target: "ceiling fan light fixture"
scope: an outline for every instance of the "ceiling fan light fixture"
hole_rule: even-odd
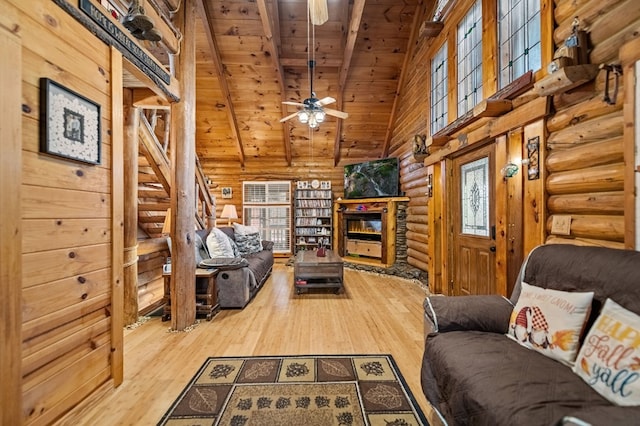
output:
[[[298,116],[300,123],[305,124],[309,122],[310,116],[310,115],[307,110],[301,110],[300,112],[299,110]]]
[[[324,111],[320,109],[320,110],[315,111],[314,117],[318,124],[324,122],[326,115]]]
[[[319,125],[314,114],[311,114],[311,115],[308,122],[309,128],[314,129],[318,127]]]

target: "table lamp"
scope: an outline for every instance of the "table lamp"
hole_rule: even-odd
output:
[[[231,204],[223,205],[223,209],[220,217],[223,219],[225,218],[228,219],[228,226],[231,226],[231,219],[237,219],[238,217],[235,205]]]

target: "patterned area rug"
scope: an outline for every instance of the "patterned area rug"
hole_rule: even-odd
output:
[[[316,356],[211,357],[207,360],[160,421],[158,425],[165,425],[298,426],[357,425],[390,426],[428,425],[425,416],[415,401],[392,357],[388,355],[324,355]]]

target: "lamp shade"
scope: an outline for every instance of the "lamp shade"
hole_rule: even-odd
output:
[[[238,217],[235,205],[231,204],[227,204],[223,206],[223,209],[220,217],[224,219],[228,219],[228,225],[230,226],[231,222],[231,219],[237,219]]]

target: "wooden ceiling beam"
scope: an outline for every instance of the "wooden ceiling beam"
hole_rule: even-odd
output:
[[[411,29],[407,44],[407,47],[398,83],[394,96],[393,104],[384,140],[382,152],[380,157],[385,158],[389,155],[389,151],[392,133],[393,125],[395,121],[397,113],[398,102],[405,78],[407,74],[407,69],[409,65],[413,50],[412,47],[418,35],[418,23],[422,18],[423,1],[421,0],[417,4]]]
[[[285,67],[298,67],[308,69],[308,60],[305,58],[282,57],[279,62]],[[338,68],[342,66],[343,61],[342,59],[316,58],[315,68]]]
[[[257,4],[266,38],[268,42],[268,47],[271,51],[271,59],[275,67],[281,98],[281,102],[286,101],[286,95],[284,81],[284,74],[282,65],[279,56],[280,31],[279,26],[279,18],[277,0],[275,3],[271,0],[257,0]],[[292,160],[290,136],[290,126],[289,121],[282,123],[283,133],[283,139],[286,163],[290,166]],[[284,118],[286,110],[282,108],[282,115]]]
[[[221,59],[214,31],[211,25],[212,15],[209,8],[209,4],[208,0],[196,0],[198,10],[201,17],[206,37],[210,48],[213,61],[223,96],[226,102],[226,111],[233,136],[235,140],[240,164],[244,167],[245,159],[245,155],[235,112],[227,80],[224,71],[224,66]]]
[[[338,109],[342,109],[344,90],[350,67],[354,49],[358,34],[362,18],[366,0],[354,0],[354,4],[352,9],[342,62],[339,75]],[[340,158],[341,124],[339,119],[336,133],[334,147],[334,165],[338,165]]]

